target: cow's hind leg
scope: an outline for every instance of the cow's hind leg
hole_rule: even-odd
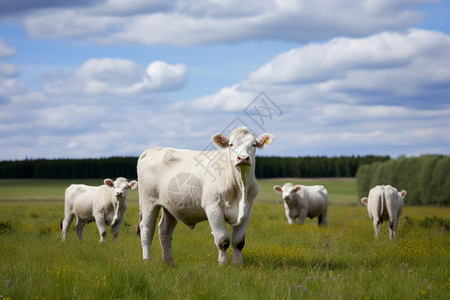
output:
[[[163,208],[162,212],[162,216],[159,223],[159,238],[162,250],[162,256],[164,261],[170,265],[173,265],[172,248],[172,239],[174,230],[177,224],[177,220],[170,212]]]
[[[391,218],[390,217],[389,222],[390,238],[392,239],[396,236],[396,232],[398,224],[398,218]]]
[[[69,231],[70,226],[75,216],[73,215],[75,214],[67,214],[63,220],[61,221],[62,239],[64,241],[66,240],[68,231]]]
[[[381,219],[374,218],[373,221],[374,229],[375,233],[375,237],[378,238],[380,230],[381,225],[383,220],[380,218]]]
[[[78,237],[80,241],[82,240],[83,230],[86,223],[87,222],[83,220],[78,217],[76,219],[76,223],[75,227]]]
[[[324,212],[318,216],[318,225],[325,226],[327,225],[327,211]]]
[[[140,229],[141,239],[141,243],[143,251],[143,260],[150,260],[150,249],[152,242],[155,230],[157,218],[161,206],[153,205],[152,206],[148,206],[144,209],[142,207],[142,219],[139,225]]]

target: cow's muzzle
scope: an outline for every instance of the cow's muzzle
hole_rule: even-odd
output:
[[[250,166],[251,164],[250,156],[248,155],[238,155],[236,159],[236,161],[235,165],[238,166]]]

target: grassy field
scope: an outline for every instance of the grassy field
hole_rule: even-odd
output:
[[[173,248],[175,267],[169,267],[162,262],[159,242],[156,236],[151,251],[152,259],[143,263],[140,242],[134,231],[138,216],[137,191],[129,191],[129,206],[119,239],[113,242],[109,232],[106,243],[100,244],[96,224],[86,225],[84,242],[77,241],[75,233],[72,229],[66,242],[61,242],[59,223],[63,216],[63,191],[73,180],[0,180],[0,299],[173,299],[429,299],[450,299],[450,248],[449,238],[450,208],[434,207],[405,207],[399,226],[397,239],[389,240],[387,224],[383,224],[380,238],[375,241],[373,228],[365,207],[358,203],[355,179],[272,179],[260,181],[260,194],[254,206],[254,212],[248,229],[244,256],[245,266],[217,266],[217,251],[207,222],[199,223],[193,231],[180,223],[174,233]],[[329,227],[318,228],[316,220],[307,220],[303,226],[288,225],[280,195],[271,190],[274,184],[282,184],[287,181],[309,185],[322,184],[328,188],[330,196]],[[83,183],[101,185],[103,180],[84,180]]]

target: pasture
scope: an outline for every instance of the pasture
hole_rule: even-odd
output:
[[[450,207],[405,207],[400,221],[396,239],[390,241],[386,222],[382,225],[380,238],[375,241],[373,227],[365,206],[361,205],[356,196],[356,183],[354,179],[260,179],[260,193],[254,205],[253,214],[246,236],[246,244],[243,252],[245,265],[238,267],[231,265],[217,266],[217,251],[207,222],[199,223],[193,231],[183,224],[177,224],[173,241],[174,268],[163,264],[157,233],[151,248],[151,261],[143,262],[140,241],[135,232],[138,216],[137,190],[130,190],[128,196],[128,208],[118,241],[113,241],[109,230],[106,243],[100,244],[96,225],[92,223],[85,227],[83,243],[78,241],[72,225],[66,243],[61,241],[60,222],[63,217],[65,188],[74,180],[0,180],[0,299],[162,299],[402,299],[448,299],[450,295],[450,243],[449,239]],[[329,227],[318,228],[316,219],[306,220],[304,226],[288,225],[280,195],[271,190],[274,184],[282,184],[287,181],[309,185],[324,184],[331,195],[328,216]],[[100,185],[104,179],[92,180],[81,180],[77,183]]]

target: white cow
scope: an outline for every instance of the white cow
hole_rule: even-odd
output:
[[[328,192],[324,186],[320,185],[311,186],[297,185],[293,186],[292,183],[287,183],[282,186],[276,185],[273,188],[275,191],[281,193],[284,200],[285,211],[289,224],[294,224],[297,217],[298,219],[298,224],[303,224],[306,217],[312,218],[317,217],[318,219],[318,224],[326,226],[327,222],[328,196]]]
[[[135,189],[137,185],[137,181],[127,182],[127,179],[120,177],[114,181],[107,179],[104,180],[105,185],[97,186],[89,186],[82,184],[73,184],[68,187],[65,192],[65,216],[61,223],[62,235],[62,240],[66,240],[67,234],[74,217],[76,217],[76,229],[79,240],[82,240],[83,229],[86,223],[95,221],[100,233],[100,241],[104,242],[107,229],[106,225],[112,226],[113,237],[117,238],[119,233],[120,227],[123,221],[125,212],[127,208],[126,200],[128,188]]]
[[[256,148],[264,148],[271,144],[274,136],[265,133],[257,137],[245,127],[239,127],[230,132],[228,137],[221,134],[212,135],[212,141],[221,149],[214,151],[197,151],[168,148],[156,148],[148,149],[141,154],[137,166],[139,185],[139,200],[141,219],[139,225],[144,260],[150,260],[150,249],[160,208],[162,207],[162,215],[159,225],[159,237],[162,249],[162,258],[169,264],[173,264],[173,260],[171,246],[173,233],[178,221],[182,222],[193,229],[198,222],[208,220],[214,237],[215,244],[219,251],[218,262],[225,265],[228,261],[227,250],[231,243],[233,250],[233,264],[243,264],[242,252],[245,242],[245,233],[251,217],[253,203],[259,191],[259,187],[254,174],[255,170],[255,156]],[[230,224],[232,228],[231,238],[225,222]]]
[[[384,220],[389,220],[390,239],[391,238],[395,237],[398,224],[404,205],[404,199],[407,193],[404,189],[398,193],[397,189],[389,185],[378,185],[371,189],[368,196],[361,199],[362,203],[367,206],[368,213],[373,222],[376,238],[378,237],[380,230],[380,226]]]

